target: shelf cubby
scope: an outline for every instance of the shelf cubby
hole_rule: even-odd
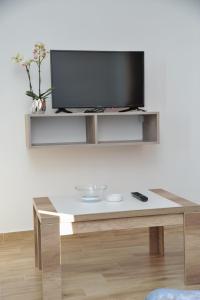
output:
[[[129,142],[131,142],[137,140],[142,140],[143,138],[142,125],[143,127],[143,116],[139,115],[126,115],[123,114],[119,115],[102,115],[98,117],[98,142],[99,144],[108,143]]]

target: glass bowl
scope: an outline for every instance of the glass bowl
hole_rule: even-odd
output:
[[[78,191],[82,201],[87,202],[97,202],[102,200],[103,198],[104,193],[107,188],[107,186],[105,185],[80,185],[75,187],[75,189]]]

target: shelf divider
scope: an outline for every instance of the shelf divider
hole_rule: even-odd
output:
[[[97,115],[93,115],[89,116],[86,116],[86,140],[87,144],[97,144]]]

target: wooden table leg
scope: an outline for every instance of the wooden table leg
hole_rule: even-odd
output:
[[[42,274],[42,278],[43,300],[61,300],[62,298],[61,270],[60,253],[60,241],[59,222],[59,218],[56,217],[52,218],[52,223],[48,219],[48,223],[46,223],[41,221],[41,240]]]
[[[159,226],[157,227],[150,227],[149,230],[149,247],[150,255],[155,256],[164,256],[164,228],[163,226]]]
[[[33,209],[33,215],[34,231],[34,237],[35,253],[35,266],[36,268],[39,267],[39,260],[38,245],[38,220],[36,212],[34,206]]]
[[[185,260],[185,284],[200,284],[200,214],[199,212],[195,212],[193,213],[185,213],[184,218],[184,240]]]
[[[42,264],[41,249],[41,226],[39,218],[37,216],[37,236],[38,252],[38,266],[39,270],[42,270]]]
[[[41,270],[42,265],[41,262],[41,237],[40,222],[35,209],[33,206],[33,212],[34,230],[34,235],[35,253],[35,267],[40,269]]]

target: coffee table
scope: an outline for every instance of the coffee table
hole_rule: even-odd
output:
[[[61,235],[68,235],[113,230],[119,230],[139,228],[149,228],[149,251],[150,255],[159,256],[164,256],[164,226],[173,225],[179,225],[183,226],[184,238],[184,251],[185,257],[184,261],[185,267],[185,284],[200,284],[200,205],[175,195],[163,189],[150,189],[152,190],[140,191],[149,197],[149,201],[145,203],[131,197],[129,193],[124,193],[124,201],[114,203],[103,201],[96,203],[84,203],[75,197],[71,196],[63,197],[42,197],[33,199],[34,230],[35,244],[35,266],[41,270],[42,274],[42,291],[44,300],[62,300],[62,295],[61,256]]]

